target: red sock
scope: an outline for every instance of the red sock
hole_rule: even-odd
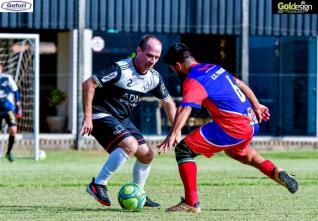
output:
[[[274,179],[274,174],[276,167],[270,160],[266,160],[259,166],[259,170],[267,176],[271,178],[272,179]]]
[[[185,194],[186,204],[193,206],[194,204],[198,202],[197,181],[197,167],[195,162],[186,162],[178,165],[180,175],[184,186]]]

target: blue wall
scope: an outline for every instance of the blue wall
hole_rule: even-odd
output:
[[[169,34],[182,33],[213,34],[220,35],[241,35],[242,0],[86,0],[86,21],[86,27],[96,31],[103,31],[108,30],[122,32],[140,32],[171,33]],[[34,13],[0,13],[0,28],[44,29],[65,30],[76,29],[78,26],[78,0],[34,0]],[[318,15],[273,15],[271,10],[272,4],[272,0],[250,0],[250,35],[257,35],[310,36],[316,36],[318,27],[317,23]]]

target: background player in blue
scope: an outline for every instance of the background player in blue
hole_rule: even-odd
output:
[[[133,182],[138,184],[144,187],[147,178],[149,173],[154,154],[142,135],[129,118],[141,100],[142,97],[149,93],[159,99],[164,108],[170,122],[172,122],[175,114],[176,109],[175,104],[169,94],[158,72],[152,68],[157,62],[161,54],[162,44],[155,36],[147,35],[142,38],[136,51],[137,55],[134,59],[130,58],[116,62],[83,82],[83,102],[84,116],[82,125],[81,134],[92,134],[110,155],[97,177],[92,179],[92,181],[87,187],[86,191],[94,197],[99,202],[106,206],[110,206],[111,202],[108,195],[106,185],[112,174],[130,157],[135,156],[136,160],[133,170]],[[144,206],[153,207],[158,207],[161,205],[147,198]]]
[[[203,155],[209,157],[218,152],[223,151],[230,157],[243,163],[257,168],[266,175],[288,189],[290,193],[295,193],[298,188],[297,181],[280,168],[276,167],[271,161],[265,159],[253,149],[249,147],[252,138],[258,131],[259,123],[263,120],[269,120],[270,115],[267,107],[260,104],[251,89],[241,81],[234,77],[221,67],[217,65],[198,63],[192,55],[188,47],[181,43],[177,43],[171,46],[164,58],[164,62],[170,65],[173,71],[179,75],[187,76],[183,84],[183,99],[178,109],[171,129],[166,139],[159,147],[159,152],[169,150],[176,145],[175,152],[180,175],[184,186],[185,196],[180,203],[165,210],[169,212],[184,211],[197,213],[201,211],[198,198],[197,185],[196,181],[197,175],[197,168],[194,159],[197,155]],[[203,105],[211,114],[211,121],[203,125],[188,135],[179,143],[179,134],[193,108],[201,108]]]
[[[15,136],[17,132],[16,117],[21,119],[22,115],[22,111],[19,92],[16,83],[10,75],[3,72],[3,67],[0,63],[0,125],[4,118],[6,122],[9,128],[8,127],[9,138],[7,151],[6,156],[9,161],[13,162],[15,159],[12,153],[13,145],[15,140]]]

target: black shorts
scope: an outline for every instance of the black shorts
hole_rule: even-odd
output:
[[[102,118],[93,120],[93,129],[92,134],[108,153],[111,153],[115,149],[116,145],[126,137],[133,136],[137,140],[139,145],[147,143],[140,132],[135,126],[128,118],[120,120],[112,116]]]
[[[8,111],[8,112],[4,114],[0,114],[0,130],[2,126],[1,123],[4,118],[6,122],[9,127],[15,126],[17,125],[16,120],[15,113],[12,111]]]

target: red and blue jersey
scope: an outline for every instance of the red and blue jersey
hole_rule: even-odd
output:
[[[258,122],[252,107],[248,99],[245,95],[239,88],[235,82],[235,78],[220,66],[211,64],[198,64],[200,65],[193,66],[183,85],[183,99],[180,105],[183,106],[190,106],[196,108],[201,108],[202,105],[209,111],[214,122],[218,124],[224,132],[234,138],[241,139],[246,139],[251,137],[258,132]]]

